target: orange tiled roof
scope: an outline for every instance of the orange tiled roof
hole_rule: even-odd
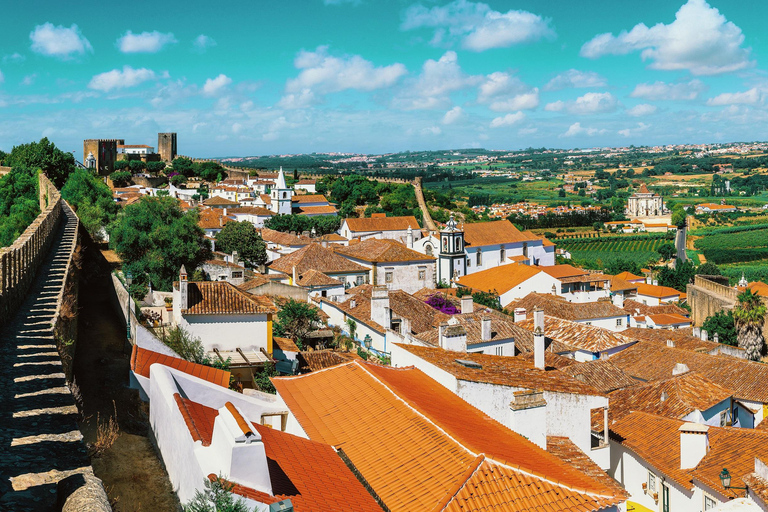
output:
[[[188,309],[182,310],[182,314],[189,315],[243,314],[271,313],[277,311],[271,299],[265,296],[255,296],[242,291],[230,283],[223,281],[211,281],[209,282],[189,282],[188,287]]]
[[[546,272],[549,275],[557,279],[585,276],[590,276],[589,272],[586,271],[568,264],[561,264],[557,265],[540,267],[542,271]],[[607,275],[598,277],[608,279]]]
[[[282,232],[263,227],[260,232],[262,239],[266,242],[270,242],[285,246],[304,246],[310,243],[310,238],[305,236],[299,236],[289,233]]]
[[[565,373],[588,385],[592,386],[605,394],[615,390],[629,387],[638,384],[638,381],[625,374],[622,370],[607,359],[598,359],[571,365],[560,369]]]
[[[670,325],[691,324],[691,319],[678,314],[671,314],[661,313],[659,314],[654,314],[646,315],[657,325]]]
[[[294,266],[299,274],[312,270],[318,271],[325,274],[344,273],[368,273],[369,269],[352,261],[317,243],[311,243],[302,248],[281,257],[269,264],[269,268],[292,276]]]
[[[714,353],[721,345],[710,340],[706,341],[692,335],[692,328],[682,328],[674,330],[639,328],[629,328],[622,332],[623,334],[649,343],[653,343],[663,346],[667,346],[667,341],[670,340],[674,343],[675,348],[692,351],[710,353]],[[738,346],[732,348],[739,351]]]
[[[272,282],[270,276],[261,274],[255,274],[253,277],[246,281],[242,284],[237,286],[238,289],[244,292],[248,292],[250,290],[263,285],[267,283]],[[274,278],[278,278],[278,276],[273,276]]]
[[[292,198],[292,202],[297,203],[310,203],[321,202],[328,203],[328,201],[324,195],[320,194],[305,194],[303,195],[294,195]]]
[[[323,273],[313,269],[311,269],[297,275],[297,285],[306,287],[319,286],[341,286],[342,282]]]
[[[558,370],[540,370],[535,367],[533,361],[518,357],[488,355],[480,353],[464,353],[460,354],[440,348],[426,347],[412,345],[396,344],[401,348],[443,370],[460,380],[531,389],[542,389],[547,391],[600,396],[604,396],[598,390]],[[467,360],[478,364],[481,368],[471,368],[455,361],[458,359]]]
[[[228,388],[230,380],[230,372],[191,362],[178,358],[141,348],[137,345],[134,345],[132,350],[131,359],[131,371],[146,378],[150,378],[150,366],[155,363],[170,367],[226,388]]]
[[[533,338],[527,333],[513,322],[511,318],[505,315],[492,315],[487,308],[481,306],[472,313],[454,315],[452,321],[455,321],[465,329],[467,336],[467,344],[470,345],[484,343],[482,339],[482,320],[485,316],[491,319],[491,337],[489,341],[496,342],[503,340],[514,339],[516,344],[520,338]],[[439,327],[423,332],[417,336],[419,340],[433,346],[439,346]]]
[[[228,215],[245,214],[260,216],[274,216],[275,214],[271,211],[265,208],[261,207],[243,206],[245,207],[232,208],[227,210]]]
[[[511,264],[498,266],[463,276],[458,281],[459,285],[481,291],[489,292],[495,292],[501,295],[531,278],[542,272],[542,267],[513,263]]]
[[[525,234],[521,232],[508,220],[473,223],[465,223],[463,226],[465,242],[467,246],[473,247],[532,241],[539,241],[540,239],[532,234]]]
[[[747,287],[756,294],[764,297],[768,297],[768,284],[759,281],[757,282],[750,282]]]
[[[579,323],[550,316],[545,316],[545,325],[544,332],[547,337],[574,348],[591,352],[601,352],[633,343],[635,340],[625,336],[621,333],[598,327]],[[531,315],[524,320],[517,322],[519,326],[532,332],[535,330],[533,316]]]
[[[341,448],[391,511],[429,510],[433,511],[490,510],[514,504],[513,509],[596,510],[621,502],[624,498],[602,483],[571,467],[480,412],[418,370],[411,368],[398,369],[357,361],[298,377],[274,378],[273,383],[310,437]]]
[[[276,346],[281,350],[285,351],[296,352],[298,353],[300,350],[293,340],[286,338],[277,336],[273,336],[273,341]]]
[[[613,490],[616,495],[622,495],[626,498],[630,498],[630,494],[623,488],[619,482],[612,478],[567,437],[551,436],[547,436],[547,451],[573,467],[602,483],[607,487]]]
[[[638,314],[647,315],[659,314],[663,313],[684,316],[690,315],[688,311],[680,307],[670,303],[665,303],[654,306],[647,305],[631,299],[625,299],[623,309],[630,314],[634,315]]]
[[[366,240],[361,241],[355,245],[338,247],[334,249],[338,254],[367,262],[384,263],[412,261],[425,261],[434,262],[434,257],[425,255],[409,248],[395,240],[370,238]]]
[[[640,342],[614,355],[610,360],[632,377],[647,381],[665,379],[672,376],[672,371],[677,363],[685,364],[690,369],[730,390],[735,398],[764,403],[768,403],[768,365],[727,356],[713,355],[675,348],[670,348],[657,343]],[[751,378],[743,378],[747,374]]]
[[[299,214],[307,215],[330,214],[336,214],[337,210],[334,206],[330,205],[322,205],[318,206],[299,206]]]
[[[300,437],[255,423],[247,422],[228,402],[227,406],[237,419],[246,423],[241,428],[256,432],[262,437],[273,495],[237,484],[231,492],[261,503],[270,504],[290,499],[296,512],[309,512],[345,509],[368,512],[378,512],[382,510],[331,446]],[[203,446],[210,446],[213,434],[213,425],[218,414],[217,410],[181,397],[175,393],[175,398],[193,440],[200,440]],[[211,474],[208,479],[215,479],[217,475]]]
[[[225,224],[229,222],[236,222],[227,216],[224,216],[222,210],[218,209],[204,209],[199,212],[198,226],[204,229],[222,229]]]
[[[682,293],[672,288],[644,283],[637,283],[637,294],[640,295],[654,297],[659,299],[669,297],[680,296]]]
[[[239,203],[236,201],[232,201],[220,196],[212,196],[204,201],[202,205],[209,206],[239,206]]]
[[[411,227],[414,231],[420,229],[418,222],[414,216],[403,216],[401,217],[382,217],[360,218],[348,218],[344,220],[349,228],[350,232],[367,232],[390,231],[404,231]]]
[[[310,371],[317,371],[339,365],[359,358],[355,352],[338,352],[329,350],[305,351],[300,352],[299,358],[303,360]]]
[[[626,312],[607,301],[603,301],[583,303],[575,303],[569,302],[562,297],[544,293],[531,292],[524,297],[507,305],[504,310],[511,312],[518,308],[525,308],[527,316],[531,316],[533,310],[537,307],[544,310],[545,315],[572,321],[590,320],[603,318],[626,317]]]

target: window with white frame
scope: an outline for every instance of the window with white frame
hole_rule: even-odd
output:
[[[720,427],[722,427],[726,426],[727,422],[727,411],[721,411],[720,414]]]
[[[364,277],[362,276],[357,276],[356,279],[356,284],[358,285],[362,285],[364,281]]]
[[[502,356],[504,355],[503,350],[504,347],[502,346],[497,346],[499,347],[495,347],[495,354],[498,356]]]
[[[647,481],[648,487],[647,492],[651,495],[656,492],[656,477],[654,473],[650,472],[648,472],[648,483]]]
[[[616,325],[617,327],[621,327],[623,323],[622,319],[617,319],[616,321]]]
[[[388,283],[392,283],[393,279],[393,272],[390,271],[385,273],[385,282]]]
[[[426,277],[426,270],[422,269],[421,268],[418,272],[418,279],[420,280],[424,280]]]
[[[718,502],[713,498],[710,496],[705,494],[704,497],[704,511],[712,510],[716,508],[718,506]]]

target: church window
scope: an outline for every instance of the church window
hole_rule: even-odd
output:
[[[456,239],[456,251],[460,251],[462,250],[462,246],[461,239],[462,238],[458,237]]]
[[[443,239],[443,252],[447,252],[448,250],[448,238],[446,237],[444,238]]]

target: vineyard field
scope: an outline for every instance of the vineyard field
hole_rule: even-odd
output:
[[[695,247],[703,253],[707,260],[717,264],[747,262],[768,259],[768,228],[764,227],[760,229],[738,230],[734,228],[712,232],[695,241]]]
[[[582,261],[593,264],[599,260],[604,263],[620,258],[637,262],[642,265],[646,264],[650,260],[659,260],[659,255],[657,250],[661,245],[672,242],[670,240],[656,237],[644,239],[636,237],[627,240],[615,239],[602,240],[598,239],[579,239],[557,240],[557,246],[570,252],[574,261]]]

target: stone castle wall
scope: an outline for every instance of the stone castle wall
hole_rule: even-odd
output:
[[[37,217],[17,239],[10,247],[0,249],[0,326],[6,324],[12,317],[24,300],[34,279],[35,275],[47,253],[49,247],[58,227],[61,215],[61,195],[51,182],[41,173],[39,177],[39,197],[41,213]]]

